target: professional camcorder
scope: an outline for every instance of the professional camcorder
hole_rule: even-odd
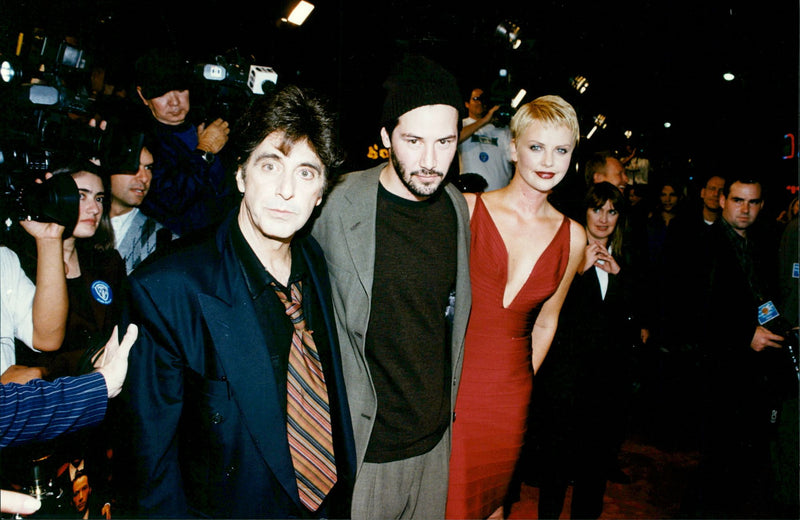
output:
[[[199,98],[199,103],[204,112],[205,120],[209,121],[219,118],[229,121],[235,121],[245,110],[254,96],[266,94],[272,91],[277,83],[278,75],[271,67],[255,64],[252,57],[246,59],[235,48],[224,55],[217,55],[210,62],[200,63],[194,66],[194,76],[199,82],[198,88],[193,91],[193,106],[198,103],[194,100]]]
[[[7,232],[15,222],[25,219],[59,223],[66,228],[63,236],[69,236],[77,220],[79,200],[77,187],[70,176],[57,176],[43,182],[46,172],[51,171],[61,162],[80,154],[90,157],[103,157],[104,144],[111,134],[88,125],[87,120],[92,114],[93,101],[88,90],[88,60],[84,51],[64,41],[55,41],[40,33],[34,33],[29,44],[12,55],[0,55],[0,169],[0,229]]]
[[[102,140],[108,135],[85,123],[93,114],[94,101],[89,90],[89,59],[84,51],[64,41],[54,41],[45,35],[34,33],[31,44],[17,55],[0,55],[2,66],[0,90],[0,164],[5,168],[31,170],[41,174],[41,169],[49,166],[49,161],[30,160],[46,152],[51,158],[63,154],[83,153],[89,156],[99,156],[103,147]]]

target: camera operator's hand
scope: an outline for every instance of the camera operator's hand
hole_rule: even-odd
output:
[[[59,248],[60,246],[60,241],[65,227],[56,223],[46,223],[29,220],[20,221],[20,225],[32,236],[37,240],[55,240],[59,242]]]
[[[495,113],[500,109],[500,105],[495,105],[487,111],[487,112],[482,119],[483,120],[487,123],[491,121],[493,118]]]
[[[108,391],[108,397],[112,398],[119,394],[121,390],[126,376],[128,365],[128,356],[131,348],[138,337],[138,328],[135,324],[130,324],[121,343],[117,341],[118,331],[118,326],[114,327],[112,334],[109,340],[106,344],[99,358],[95,360],[94,366],[105,378]]]
[[[16,383],[23,385],[34,379],[44,379],[46,375],[45,367],[31,367],[19,365],[11,365],[0,376],[0,384]]]
[[[750,346],[754,351],[759,352],[768,347],[773,348],[782,348],[781,342],[784,340],[784,337],[773,333],[763,326],[757,326],[756,330],[752,339]]]
[[[0,512],[10,514],[29,515],[37,511],[41,506],[41,502],[37,499],[29,495],[8,490],[0,490]]]
[[[228,123],[220,118],[206,126],[204,122],[198,126],[198,143],[197,148],[215,154],[219,153],[228,141],[228,135],[230,131]]]

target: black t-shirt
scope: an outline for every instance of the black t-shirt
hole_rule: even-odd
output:
[[[375,270],[370,318],[366,340],[366,352],[370,370],[378,398],[378,411],[365,459],[369,462],[385,462],[404,459],[426,453],[437,444],[450,422],[450,399],[451,363],[448,324],[445,315],[450,295],[455,285],[457,265],[457,223],[455,211],[449,197],[442,192],[424,201],[410,201],[391,194],[380,186],[377,203]]]

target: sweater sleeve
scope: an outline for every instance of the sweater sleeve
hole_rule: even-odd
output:
[[[97,424],[103,420],[107,409],[108,395],[105,380],[102,374],[96,372],[76,377],[64,377],[51,382],[38,379],[23,385],[12,383],[0,385],[0,447],[14,446],[32,441],[48,440],[63,434]]]

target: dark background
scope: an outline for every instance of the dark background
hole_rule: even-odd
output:
[[[628,1],[510,0],[481,4],[448,0],[365,1],[317,0],[310,18],[300,28],[279,22],[294,1],[197,0],[193,2],[94,0],[67,1],[2,1],[3,53],[16,42],[17,34],[38,27],[53,37],[76,35],[89,56],[107,68],[110,82],[127,82],[134,58],[151,46],[177,45],[199,63],[235,48],[258,64],[272,67],[279,75],[278,84],[296,83],[317,88],[333,99],[340,114],[341,140],[348,154],[348,167],[369,166],[368,147],[379,142],[377,122],[388,66],[406,50],[427,54],[453,72],[466,90],[476,79],[491,84],[501,66],[509,69],[512,89],[526,88],[526,102],[542,94],[560,94],[576,105],[585,137],[599,112],[607,117],[608,126],[581,144],[581,151],[606,147],[620,150],[625,142],[624,131],[629,130],[660,173],[669,173],[692,179],[715,170],[748,169],[767,178],[778,206],[787,202],[798,183],[797,151],[790,160],[787,134],[798,134],[798,1]],[[494,33],[497,24],[508,19],[521,26],[522,47],[513,51]],[[569,78],[583,74],[591,85],[582,96],[570,87]],[[731,83],[721,79],[726,70],[737,75]]]

